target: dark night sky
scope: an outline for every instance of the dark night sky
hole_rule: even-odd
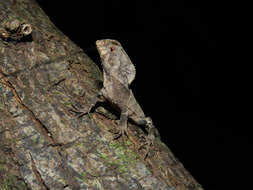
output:
[[[221,23],[220,18],[222,10],[218,1],[186,1],[180,0],[165,5],[164,1],[144,2],[138,1],[134,2],[126,1],[67,1],[37,0],[43,9],[57,27],[84,50],[97,64],[101,63],[95,48],[95,41],[99,39],[110,38],[119,40],[135,65],[137,72],[136,78],[132,85],[133,92],[147,116],[151,116],[161,135],[163,140],[177,157],[204,188],[208,190],[222,189],[236,177],[226,171],[237,167],[233,162],[234,150],[242,149],[237,140],[247,143],[249,136],[243,136],[230,126],[219,121],[224,115],[222,105],[221,84],[219,84],[221,63],[220,33]]]

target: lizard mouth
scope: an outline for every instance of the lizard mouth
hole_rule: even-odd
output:
[[[103,40],[97,40],[96,42],[96,46],[99,47],[101,47],[103,44]]]
[[[97,49],[99,53],[101,58],[103,58],[103,57],[106,53],[105,45],[104,40],[97,40],[96,43]]]

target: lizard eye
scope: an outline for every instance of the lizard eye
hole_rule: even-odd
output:
[[[110,51],[112,52],[116,49],[114,47],[110,47]]]

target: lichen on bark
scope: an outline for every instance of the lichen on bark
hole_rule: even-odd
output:
[[[194,189],[198,190],[203,189],[184,168],[167,147],[158,138],[148,157],[144,161],[145,149],[137,150],[142,142],[143,131],[137,126],[129,124],[129,139],[122,139],[114,141],[112,131],[118,128],[117,123],[112,119],[117,117],[106,108],[81,118],[77,118],[69,111],[72,105],[88,109],[91,100],[99,89],[99,85],[102,81],[102,74],[97,66],[85,53],[54,26],[34,0],[17,0],[13,1],[0,1],[0,8],[0,189],[126,189]],[[31,33],[27,35],[20,35],[21,27],[25,24],[30,27]]]

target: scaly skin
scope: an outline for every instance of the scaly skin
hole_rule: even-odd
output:
[[[102,96],[114,105],[118,107],[121,112],[120,121],[120,130],[119,137],[123,134],[127,134],[127,123],[128,117],[138,125],[145,125],[149,127],[153,126],[150,118],[145,117],[145,114],[136,100],[129,86],[134,79],[136,74],[135,67],[126,53],[119,42],[115,40],[107,39],[105,40],[100,40],[96,41],[97,48],[100,55],[102,61],[104,81],[103,83],[103,87],[101,91]]]
[[[150,147],[152,145],[155,138],[155,134],[154,132],[156,128],[153,126],[151,118],[145,116],[145,114],[136,100],[129,86],[134,79],[136,73],[135,68],[133,64],[121,45],[118,41],[109,39],[95,41],[96,45],[101,58],[103,70],[103,75],[104,79],[103,83],[103,87],[97,96],[93,100],[89,110],[85,112],[78,112],[82,115],[89,113],[92,108],[97,102],[102,100],[98,97],[103,96],[103,100],[107,100],[109,102],[120,111],[120,119],[119,126],[120,124],[119,134],[115,137],[117,138],[123,135],[128,135],[127,128],[127,124],[128,118],[138,125],[143,125],[147,127],[148,135],[147,139],[147,143]]]

